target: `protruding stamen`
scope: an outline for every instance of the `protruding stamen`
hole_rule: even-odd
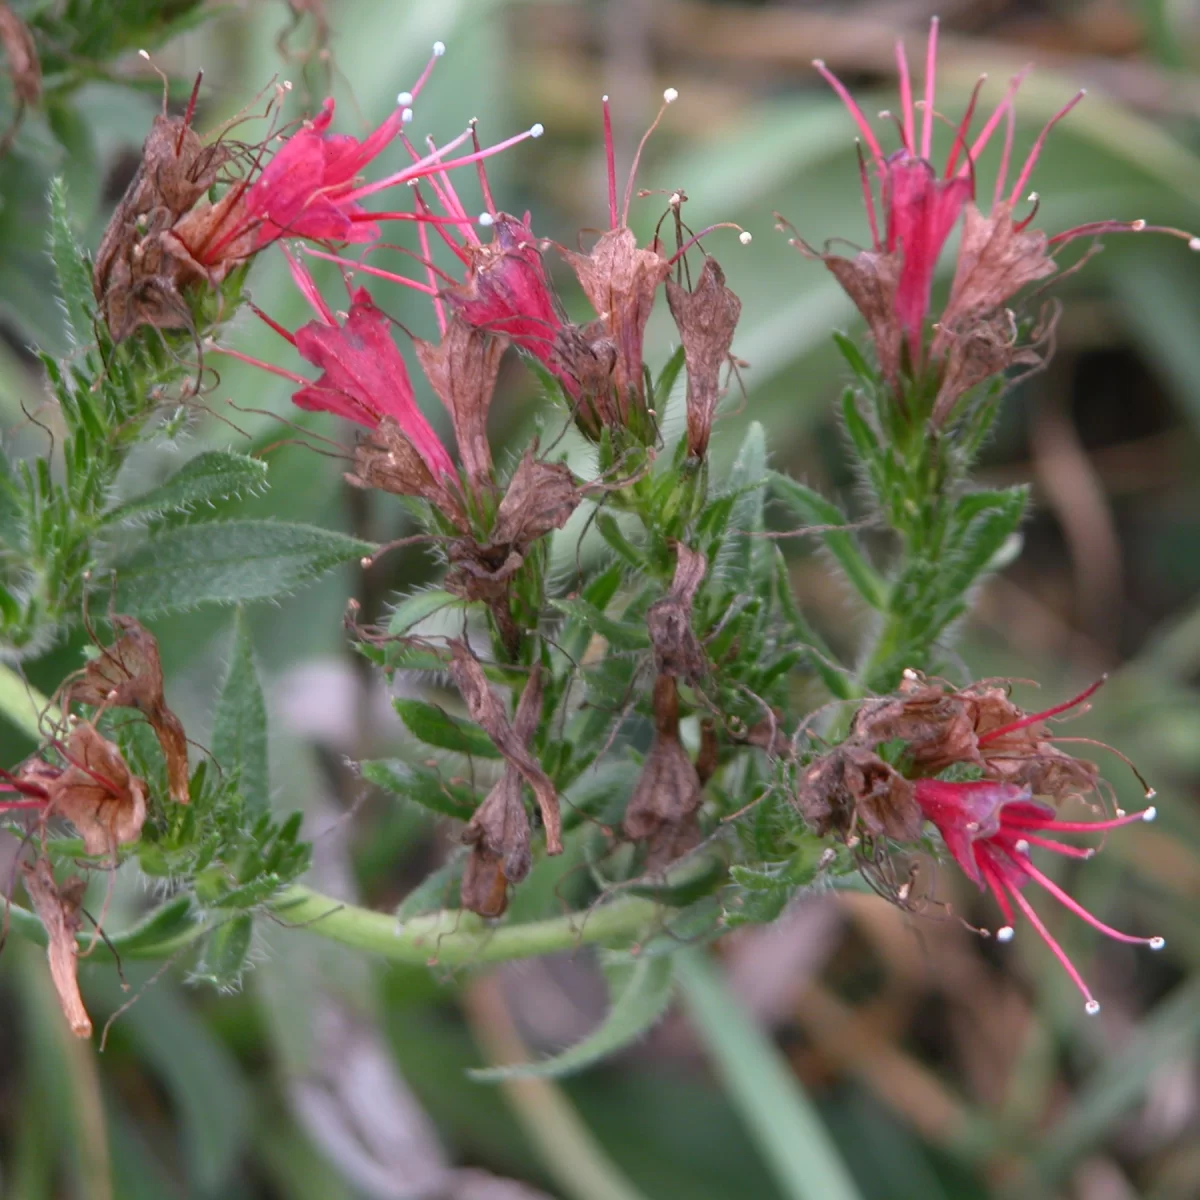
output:
[[[842,101],[857,125],[874,157],[876,167],[882,176],[885,169],[885,157],[874,133],[858,105],[847,89],[827,67],[823,60],[814,59],[812,64]]]
[[[542,123],[538,122],[532,125],[529,130],[529,136],[535,139],[540,138],[544,133],[544,127]]]
[[[404,107],[401,112],[401,122],[405,125],[411,124],[414,118],[414,113],[412,107]]]
[[[923,118],[921,149],[921,157],[928,161],[931,155],[936,67],[936,58],[939,24],[939,18],[935,16],[931,20],[927,48],[925,75],[925,100]]]
[[[1010,723],[988,731],[979,737],[978,742],[981,746],[999,737],[1042,721],[1076,707],[1085,701],[1100,688],[1107,679],[1107,675],[1103,675],[1085,690],[1069,701],[1034,714],[1028,714]]]
[[[602,101],[603,134],[605,150],[608,196],[610,220],[610,228],[617,228],[618,216],[615,165],[615,155],[609,96],[604,94]]]
[[[397,96],[397,105],[403,109],[412,105],[415,98],[411,91],[401,91]]]
[[[1165,939],[1160,936],[1152,936],[1148,942],[1148,947],[1153,951],[1159,951],[1165,948]]]
[[[666,104],[670,104],[675,102],[679,96],[678,90],[673,87],[669,87],[663,91],[663,99]]]
[[[1092,1016],[1097,1015],[1101,1010],[1099,1002],[1094,999],[1088,999],[1085,1004],[1085,1014]]]
[[[1141,814],[1141,818],[1145,823],[1153,822],[1157,817],[1157,810],[1155,806],[1148,806]]]
[[[997,941],[1003,943],[1008,943],[1012,941],[1015,935],[1014,927],[1006,925],[998,929],[995,936]]]
[[[903,39],[897,38],[895,50],[900,92],[902,121],[900,129],[904,147],[910,155],[915,153],[915,130],[910,73]]]
[[[439,40],[434,42],[432,49],[432,53],[434,57],[442,57],[446,52],[446,48],[445,43]]]
[[[1081,89],[1061,109],[1048,120],[1035,141],[1034,145],[1010,194],[1009,203],[1013,203],[1023,190],[1036,164],[1047,137],[1052,128],[1067,115],[1086,96],[1086,89]]]
[[[742,245],[749,245],[753,239],[751,232],[744,230],[739,234],[739,240]]]
[[[485,211],[480,214],[478,218],[479,225],[485,227],[490,227],[494,225],[495,218],[493,217],[491,213]]]

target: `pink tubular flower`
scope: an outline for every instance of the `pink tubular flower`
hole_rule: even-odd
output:
[[[887,155],[857,102],[820,59],[813,64],[843,102],[859,130],[870,160],[860,156],[862,186],[873,248],[850,260],[833,254],[820,255],[868,320],[885,377],[894,384],[902,339],[908,350],[910,369],[915,375],[926,365],[924,341],[933,279],[939,257],[961,214],[966,214],[966,226],[949,304],[941,319],[931,355],[937,360],[953,353],[953,342],[977,327],[1027,284],[1055,273],[1051,251],[1077,238],[1116,232],[1158,231],[1187,239],[1192,249],[1200,249],[1200,240],[1176,229],[1148,226],[1145,221],[1094,221],[1050,236],[1029,228],[1037,210],[1037,195],[1031,193],[1032,211],[1016,220],[1012,212],[1023,195],[1051,129],[1084,98],[1081,90],[1047,121],[1010,187],[1008,181],[1014,129],[1014,99],[1026,71],[1020,71],[972,141],[971,126],[983,78],[979,80],[954,131],[952,142],[940,172],[932,160],[938,23],[934,17],[927,42],[922,100],[916,101],[903,42],[896,42],[901,112],[895,116],[901,147]],[[1003,121],[1005,132],[990,214],[983,216],[975,206],[975,164]],[[976,381],[955,371],[953,386],[938,400],[944,409]],[[988,366],[1004,369],[1004,355],[994,346]],[[921,108],[919,135],[915,109]]]
[[[938,828],[947,849],[967,876],[982,889],[990,889],[1007,923],[995,935],[1001,941],[1012,940],[1014,920],[1013,902],[1023,912],[1085,997],[1087,1013],[1095,1014],[1100,1008],[1078,971],[1021,891],[1031,881],[1041,886],[1069,910],[1110,938],[1132,944],[1144,944],[1157,951],[1165,944],[1161,937],[1135,937],[1111,928],[1081,906],[1031,862],[1030,849],[1033,845],[1067,857],[1086,859],[1094,856],[1095,850],[1066,845],[1050,839],[1056,834],[1101,832],[1156,817],[1155,807],[1097,822],[1060,821],[1052,807],[1032,800],[1030,788],[990,781],[957,782],[923,779],[915,782],[915,797],[925,817]]]

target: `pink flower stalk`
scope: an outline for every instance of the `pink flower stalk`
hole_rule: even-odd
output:
[[[941,172],[932,161],[932,134],[937,113],[935,95],[938,19],[932,21],[927,42],[922,100],[915,101],[904,43],[898,40],[895,49],[900,91],[900,115],[880,114],[895,118],[901,141],[901,148],[887,155],[858,104],[821,59],[813,64],[843,102],[863,137],[876,178],[883,222],[880,230],[874,184],[860,149],[862,189],[875,253],[899,257],[899,273],[893,302],[894,316],[905,336],[914,371],[922,367],[924,325],[929,309],[932,284],[939,256],[960,215],[975,198],[975,164],[1003,120],[1007,126],[994,190],[991,220],[1008,215],[1022,197],[1051,129],[1084,98],[1082,89],[1046,122],[1010,188],[1008,180],[1014,129],[1014,99],[1026,71],[1019,72],[972,142],[969,133],[984,78],[980,78],[957,125]],[[1200,241],[1181,230],[1147,226],[1145,221],[1112,221],[1090,222],[1042,239],[1041,248],[1060,246],[1076,238],[1151,229],[1187,239],[1192,249],[1200,249]],[[985,298],[998,305],[1038,272],[1015,273],[1007,280],[988,278]],[[1012,234],[1020,234],[1029,226],[1037,211],[1037,193],[1029,195],[1035,205],[1026,217],[1012,223]],[[955,293],[981,288],[981,282],[956,278]],[[919,139],[916,109],[921,108]],[[1049,264],[1039,274],[1054,270]]]
[[[1030,849],[1033,845],[1070,858],[1087,859],[1096,851],[1051,840],[1057,834],[1101,832],[1141,821],[1155,820],[1155,807],[1097,822],[1060,821],[1052,807],[1032,800],[1030,788],[990,781],[957,782],[923,779],[915,782],[915,797],[926,819],[935,825],[951,855],[971,881],[992,893],[1007,923],[996,932],[1000,942],[1013,938],[1015,918],[1013,902],[1026,916],[1085,997],[1087,1013],[1095,1014],[1100,1008],[1080,974],[1021,891],[1031,881],[1041,886],[1065,907],[1110,938],[1130,944],[1144,944],[1157,951],[1165,944],[1162,937],[1137,937],[1114,930],[1085,909],[1031,862]]]

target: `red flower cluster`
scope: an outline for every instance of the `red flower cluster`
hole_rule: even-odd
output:
[[[1193,250],[1200,249],[1200,240],[1180,230],[1147,225],[1144,220],[1091,222],[1051,235],[1031,227],[1039,206],[1034,192],[1030,213],[1017,219],[1014,211],[1029,182],[1051,129],[1078,104],[1085,94],[1080,90],[1044,126],[1010,187],[1008,182],[1014,130],[1014,100],[1025,72],[1018,74],[973,140],[971,127],[984,78],[980,79],[957,126],[942,169],[932,162],[938,27],[934,17],[927,42],[922,101],[915,101],[906,53],[900,41],[896,47],[901,112],[895,117],[902,145],[886,154],[867,119],[845,86],[818,59],[813,64],[845,104],[867,147],[870,162],[860,157],[861,184],[872,238],[872,247],[851,258],[827,253],[819,255],[867,320],[884,377],[896,390],[902,368],[916,377],[932,362],[941,375],[932,418],[937,425],[946,419],[958,398],[977,384],[1017,362],[1039,363],[1035,348],[1017,346],[1011,320],[1000,317],[1005,305],[1026,285],[1055,274],[1054,251],[1075,239],[1115,232],[1157,231],[1186,239]],[[932,343],[926,341],[932,284],[939,257],[961,215],[965,221],[949,301],[937,322]],[[976,205],[975,167],[1003,122],[1005,131],[990,213],[984,215]],[[921,108],[919,137],[915,109]]]

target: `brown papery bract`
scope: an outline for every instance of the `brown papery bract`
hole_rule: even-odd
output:
[[[676,547],[676,566],[673,581],[667,595],[650,607],[646,616],[648,630],[654,650],[658,672],[662,675],[679,677],[691,682],[698,680],[705,672],[705,660],[702,648],[692,628],[692,610],[694,599],[707,571],[707,560],[703,554],[679,542]]]
[[[706,256],[696,287],[690,292],[671,279],[666,284],[668,303],[678,329],[684,352],[687,378],[687,395],[686,399],[688,451],[692,457],[703,458],[707,450],[713,422],[720,395],[720,371],[729,359],[734,334],[741,309],[741,301],[725,284],[725,276],[715,259]]]
[[[52,980],[63,1012],[73,1033],[79,1037],[91,1037],[92,1024],[81,997],[77,977],[78,946],[76,936],[82,926],[79,914],[86,882],[77,878],[68,879],[61,887],[57,886],[48,860],[40,858],[33,862],[21,863],[21,872],[30,901],[47,934],[48,942],[47,952]]]
[[[481,664],[464,642],[453,638],[449,643],[452,655],[449,671],[466,705],[470,718],[484,729],[508,764],[518,772],[531,787],[541,813],[546,839],[546,853],[552,855],[562,853],[561,820],[557,791],[553,783],[513,728],[504,712],[502,703],[489,686]]]

